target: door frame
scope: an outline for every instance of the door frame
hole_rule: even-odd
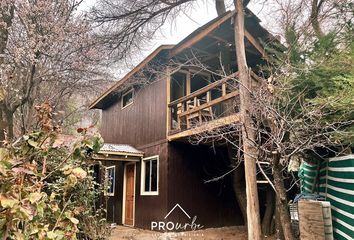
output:
[[[135,213],[136,187],[136,163],[134,162],[129,162],[124,165],[124,169],[123,186],[123,193],[122,216],[122,224],[128,226],[135,226]],[[134,191],[133,208],[133,225],[129,225],[125,224],[125,213],[126,195],[126,169],[128,165],[134,165]]]

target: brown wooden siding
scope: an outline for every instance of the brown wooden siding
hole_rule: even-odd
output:
[[[107,212],[107,216],[106,217],[108,221],[113,223],[122,224],[122,211],[123,191],[123,187],[124,167],[123,162],[119,161],[102,161],[103,166],[114,166],[116,167],[115,178],[115,192],[114,196],[101,196],[101,200],[100,200]],[[104,168],[100,168],[99,170],[100,180],[101,184],[103,184],[104,177],[105,171],[104,173]]]
[[[136,195],[135,227],[150,229],[151,221],[158,221],[162,219],[166,215],[167,207],[168,180],[167,177],[168,168],[167,161],[167,157],[168,143],[163,143],[158,145],[145,148],[141,150],[145,152],[144,157],[148,157],[156,155],[159,155],[159,195],[155,196],[146,196],[140,194],[141,167],[141,162],[137,163]]]
[[[174,142],[169,144],[169,169],[168,208],[170,209],[177,203],[181,205],[192,217],[197,215],[197,223],[207,227],[216,227],[232,225],[238,225],[242,224],[242,216],[236,201],[232,185],[232,175],[227,176],[221,180],[216,182],[205,184],[204,180],[210,179],[227,171],[229,164],[229,160],[226,153],[226,149],[217,148],[213,149],[208,146],[194,146],[188,143],[180,143]],[[174,221],[185,222],[185,216],[181,213],[174,216]]]
[[[121,99],[112,104],[109,108],[102,110],[102,119],[101,134],[106,143],[112,143],[129,144],[137,147],[149,144],[166,138],[166,81],[164,78],[163,80],[159,80],[135,91],[133,103],[123,109],[121,107]]]
[[[159,155],[159,194],[151,196],[140,195],[141,169],[141,162],[136,162],[136,170],[135,201],[135,227],[147,229],[150,229],[151,221],[159,221],[166,215],[167,207],[167,186],[168,181],[167,176],[167,142],[153,146],[141,149],[145,152],[145,157]],[[103,165],[108,166],[116,166],[115,196],[109,197],[101,196],[101,202],[107,210],[107,218],[109,222],[113,222],[118,224],[122,224],[123,198],[124,169],[124,165],[129,162],[117,161],[102,161]],[[102,168],[100,169],[101,183],[102,181],[104,172]]]
[[[121,101],[116,101],[109,109],[103,109],[101,133],[106,143],[123,143],[132,145],[145,153],[144,157],[159,155],[159,196],[144,196],[140,195],[141,169],[141,163],[137,162],[136,169],[135,214],[135,227],[149,229],[152,221],[164,221],[164,218],[174,205],[178,203],[192,216],[197,216],[197,222],[207,227],[213,227],[242,224],[242,217],[234,197],[230,177],[220,182],[209,184],[202,182],[207,178],[204,167],[205,164],[218,163],[213,168],[225,168],[226,163],[221,161],[223,154],[219,152],[216,157],[210,148],[205,146],[193,146],[188,143],[171,143],[166,141],[166,81],[160,80],[136,92],[133,104],[121,110]],[[114,215],[108,213],[108,218],[119,224],[122,224],[122,207],[124,162],[116,169],[121,169],[121,178],[117,174],[116,189],[116,197],[108,199],[107,207],[112,209],[107,212],[111,212],[114,204]],[[184,223],[187,219],[178,212],[172,214],[170,220]]]

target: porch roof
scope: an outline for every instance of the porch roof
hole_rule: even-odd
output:
[[[93,159],[98,160],[119,161],[140,161],[144,154],[145,153],[137,149],[132,146],[125,144],[119,144],[105,143],[102,147],[98,153],[93,155]]]
[[[104,144],[100,150],[99,153],[104,154],[122,155],[126,155],[143,156],[144,152],[138,150],[132,146],[125,144],[120,144],[104,143]]]

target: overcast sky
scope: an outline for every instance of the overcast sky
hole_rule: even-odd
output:
[[[181,14],[177,19],[174,19],[173,23],[169,22],[166,23],[161,30],[161,33],[157,36],[153,36],[150,46],[147,46],[145,51],[141,55],[136,58],[137,62],[132,64],[135,65],[141,61],[150,53],[155,49],[162,44],[176,44],[187,36],[199,27],[203,25],[217,16],[214,0],[196,0],[196,4],[194,4],[195,7],[185,14]],[[251,3],[247,6],[261,19],[265,21],[265,19],[261,16],[265,16],[266,12],[265,11],[266,7],[259,3],[260,1],[254,0],[252,5]],[[91,5],[92,7],[97,0],[84,0],[83,5],[80,7],[83,9],[88,9]],[[228,4],[232,7],[232,2]],[[123,72],[127,72],[124,69]]]
[[[154,40],[154,48],[155,48],[162,44],[175,44],[182,40],[199,27],[203,25],[218,16],[215,7],[214,0],[197,0],[197,6],[188,14],[182,14],[177,18],[173,24],[169,23],[164,26],[162,30],[163,35]],[[257,15],[262,15],[262,6],[259,4],[250,4],[248,7]]]

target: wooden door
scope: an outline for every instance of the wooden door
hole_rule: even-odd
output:
[[[135,195],[134,191],[135,191],[134,185],[135,171],[135,164],[128,164],[130,165],[126,165],[126,178],[125,197],[125,219],[124,223],[127,225],[131,225],[131,227],[134,223],[134,201]]]

